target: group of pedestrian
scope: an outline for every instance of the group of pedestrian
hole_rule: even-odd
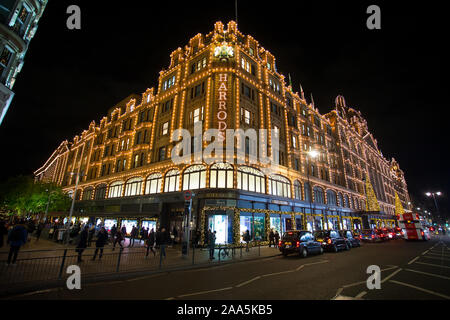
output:
[[[273,246],[271,245],[273,244],[275,248],[278,248],[278,244],[279,242],[280,236],[277,229],[276,231],[275,229],[275,233],[273,229],[271,229],[269,233],[269,247]]]

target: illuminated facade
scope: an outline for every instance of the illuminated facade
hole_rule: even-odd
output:
[[[6,0],[1,2],[0,7],[0,126],[13,98],[14,94],[12,90],[18,74],[21,70],[24,62],[24,58],[31,40],[35,35],[39,21],[47,4],[47,0]]]
[[[148,89],[141,95],[133,94],[114,106],[98,125],[93,121],[88,128],[70,142],[64,141],[41,168],[34,173],[37,180],[51,181],[60,185],[68,192],[74,193],[77,175],[82,173],[76,195],[76,216],[118,223],[123,219],[139,224],[157,221],[158,225],[172,228],[180,226],[184,209],[183,190],[194,190],[192,225],[203,233],[208,228],[217,230],[218,243],[237,243],[245,229],[250,229],[252,238],[266,240],[268,229],[275,228],[281,233],[288,229],[361,228],[361,211],[365,210],[366,202],[364,176],[368,176],[379,203],[381,214],[368,220],[374,223],[392,224],[396,191],[404,208],[408,211],[409,196],[403,173],[395,159],[388,160],[383,157],[360,112],[346,106],[344,98],[338,95],[332,112],[321,115],[312,101],[307,103],[302,89],[299,93],[286,83],[283,75],[277,72],[275,57],[253,38],[240,32],[232,20],[225,29],[221,22],[216,23],[213,31],[206,35],[198,34],[190,40],[188,45],[172,52],[168,69],[160,72],[158,87]],[[217,129],[219,140],[225,140],[225,129],[267,129],[268,139],[262,143],[267,145],[271,157],[280,160],[276,170],[267,175],[266,164],[238,164],[223,159],[212,164],[201,161],[185,165],[175,165],[170,158],[176,143],[175,129],[185,129],[194,134],[194,125],[202,123],[202,131]],[[271,149],[271,135],[279,136],[279,150]],[[310,160],[307,152],[314,149],[320,156]],[[247,144],[246,149],[259,147]],[[203,148],[209,143],[202,141]]]

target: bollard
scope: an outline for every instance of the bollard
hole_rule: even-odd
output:
[[[58,278],[59,279],[63,278],[62,277],[62,275],[63,271],[66,258],[67,254],[67,249],[64,249],[63,257],[59,273]]]
[[[123,248],[121,247],[119,251],[118,260],[116,268],[116,272],[119,272],[119,268],[121,259],[122,251],[123,253]]]

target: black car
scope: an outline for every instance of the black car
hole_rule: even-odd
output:
[[[279,245],[279,249],[284,256],[286,256],[291,253],[299,253],[301,257],[306,257],[309,253],[323,254],[323,249],[320,243],[316,241],[313,235],[310,231],[304,230],[292,230],[290,231],[286,231],[283,235]]]
[[[362,241],[371,242],[382,242],[387,240],[384,233],[380,230],[374,229],[376,230],[370,229],[363,229],[361,233],[362,238],[361,239]]]
[[[314,235],[318,242],[321,242],[322,246],[325,250],[337,252],[340,250],[349,250],[350,248],[345,238],[342,237],[337,230],[324,230],[322,231],[316,231],[315,230]]]
[[[361,247],[359,235],[354,234],[352,231],[348,230],[340,230],[339,232],[341,236],[345,238],[350,248],[357,247]]]

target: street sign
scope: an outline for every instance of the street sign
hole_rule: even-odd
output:
[[[191,200],[192,196],[192,192],[190,190],[186,190],[188,191],[185,191],[184,196],[185,200],[187,201]]]

